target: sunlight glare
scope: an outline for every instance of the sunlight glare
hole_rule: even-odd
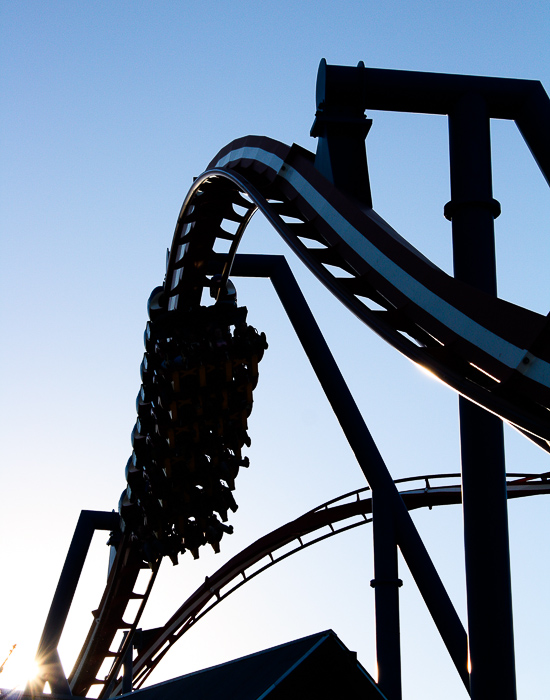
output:
[[[38,674],[39,669],[34,657],[34,650],[28,646],[16,644],[12,652],[5,662],[0,677],[0,687],[7,689],[13,689],[22,690],[28,682],[32,681]]]
[[[449,386],[441,379],[429,369],[426,367],[417,363],[415,363],[415,365],[420,371],[431,379],[436,381],[445,386]]]

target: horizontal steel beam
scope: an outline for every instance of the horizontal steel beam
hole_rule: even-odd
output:
[[[550,122],[550,99],[540,81],[519,79],[368,68],[362,62],[356,67],[328,65],[323,58],[318,69],[316,93],[317,107],[339,104],[374,110],[449,115],[464,94],[476,94],[483,98],[490,118],[510,119],[515,121],[535,160],[550,186],[550,140],[547,135]]]

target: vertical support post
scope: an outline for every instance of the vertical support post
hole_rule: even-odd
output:
[[[317,109],[314,123],[310,132],[312,137],[318,137],[315,164],[316,169],[339,189],[356,199],[368,208],[372,208],[372,201],[367,161],[365,140],[373,121],[366,118],[364,112],[363,86],[365,67],[361,61],[356,68],[329,66],[323,58],[320,63],[317,77],[316,94]]]
[[[373,509],[374,577],[370,584],[375,590],[375,607],[376,649],[378,672],[378,685],[389,700],[402,700],[399,605],[399,588],[403,583],[398,577],[397,539],[391,498],[384,489],[376,489],[372,495]]]
[[[473,700],[497,696],[501,700],[516,700],[516,691],[505,464],[502,422],[498,418],[460,396],[459,410],[462,463],[462,488],[470,664],[470,692]],[[452,198],[445,208],[445,216],[452,221],[454,270],[455,278],[496,296],[496,272],[494,234],[494,219],[500,212],[500,206],[492,197],[490,138],[490,124],[486,103],[480,95],[464,94],[449,113],[451,192]]]

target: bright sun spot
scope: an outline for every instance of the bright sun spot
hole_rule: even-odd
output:
[[[4,689],[24,689],[27,682],[35,678],[38,673],[38,667],[34,658],[34,650],[27,648],[23,645],[15,645],[10,653],[10,649],[2,650],[1,654],[0,665],[4,664],[0,676],[0,687]]]

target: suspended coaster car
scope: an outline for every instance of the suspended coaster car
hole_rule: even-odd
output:
[[[128,532],[135,547],[139,547],[143,558],[152,568],[165,554],[177,565],[179,554],[188,550],[197,559],[201,545],[210,544],[217,553],[224,533],[232,533],[233,527],[226,525],[229,510],[236,511],[238,507],[232,494],[239,468],[250,463],[242,454],[242,446],[250,444],[247,420],[252,408],[252,393],[258,379],[258,364],[267,346],[266,338],[246,323],[247,309],[237,306],[236,291],[231,282],[217,274],[209,280],[211,295],[217,299],[213,306],[201,306],[198,295],[186,308],[167,309],[164,287],[154,289],[148,301],[149,320],[144,333],[145,354],[141,366],[142,385],[136,401],[137,420],[132,433],[132,454],[126,467],[127,487],[121,497],[119,507],[123,532]]]

